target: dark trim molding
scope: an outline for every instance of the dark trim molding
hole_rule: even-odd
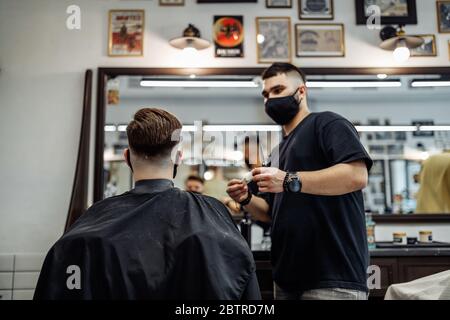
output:
[[[99,69],[98,72],[97,99],[96,126],[96,135],[94,169],[94,197],[93,201],[96,202],[103,199],[103,191],[104,183],[103,166],[104,140],[105,110],[106,108],[105,101],[107,78],[112,75],[105,70]]]
[[[93,74],[92,70],[87,70],[85,74],[85,78],[83,104],[82,118],[80,136],[77,161],[75,173],[70,204],[65,226],[65,231],[67,231],[74,222],[83,214],[86,209],[87,205],[89,170],[89,146],[91,119],[92,75]]]
[[[94,179],[94,203],[103,199],[103,159],[104,137],[105,113],[106,107],[105,103],[106,89],[106,84],[108,79],[123,75],[140,75],[144,76],[161,75],[174,75],[178,76],[194,74],[199,75],[260,75],[265,69],[265,67],[242,68],[140,68],[100,67],[98,71],[97,96],[96,133]],[[302,68],[306,75],[367,75],[386,74],[391,75],[414,74],[445,74],[450,75],[450,67],[419,67],[397,68],[325,68]]]
[[[403,223],[401,224],[408,223],[450,223],[450,214],[380,214],[372,215],[373,221],[377,223]]]

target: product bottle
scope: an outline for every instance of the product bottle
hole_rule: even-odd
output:
[[[366,215],[366,224],[367,236],[368,248],[370,249],[374,249],[376,248],[375,235],[375,223],[372,219],[372,214],[369,212],[367,212]]]

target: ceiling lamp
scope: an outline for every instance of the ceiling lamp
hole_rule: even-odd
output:
[[[189,50],[193,50],[193,51],[205,49],[210,46],[210,42],[206,40],[201,38],[200,31],[194,25],[190,24],[184,31],[182,37],[172,39],[168,42],[174,47],[180,49]]]
[[[399,25],[398,30],[391,26],[387,26],[383,28],[380,32],[380,37],[382,41],[380,48],[387,50],[393,51],[394,59],[398,62],[405,62],[409,59],[410,55],[410,49],[416,48],[422,45],[424,41],[422,38],[413,36],[408,36],[403,29],[403,25]]]

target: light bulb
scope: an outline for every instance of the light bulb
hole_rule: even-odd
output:
[[[212,180],[214,176],[214,173],[211,171],[206,171],[204,174],[204,179],[208,181]]]
[[[258,34],[257,37],[257,42],[258,44],[262,44],[265,40],[265,39],[264,35],[260,34]]]
[[[187,46],[189,47],[187,47],[183,49],[183,53],[188,54],[195,54],[197,51],[197,49],[193,47]]]
[[[394,59],[398,62],[406,62],[410,57],[410,51],[406,45],[404,41],[400,41],[398,44],[397,48],[395,49],[393,53]]]

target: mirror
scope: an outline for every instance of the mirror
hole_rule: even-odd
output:
[[[103,128],[104,132],[104,144],[102,150],[102,183],[95,188],[105,197],[121,193],[132,188],[131,173],[122,158],[122,151],[127,145],[126,126],[136,111],[142,107],[161,107],[175,114],[183,123],[183,142],[184,158],[175,181],[176,186],[184,188],[186,178],[191,174],[199,175],[206,180],[205,187],[207,193],[220,199],[226,197],[225,186],[228,179],[242,176],[247,170],[244,159],[244,144],[246,137],[259,137],[258,153],[263,161],[283,136],[280,129],[265,115],[261,90],[260,69],[253,69],[249,72],[240,71],[233,74],[233,69],[222,69],[227,72],[212,71],[206,74],[190,74],[185,71],[174,74],[149,74],[127,69],[121,74],[116,70],[112,76],[105,70],[100,75],[105,91],[104,114]],[[419,178],[422,163],[430,157],[450,149],[450,115],[448,108],[449,86],[444,75],[436,74],[407,73],[391,75],[364,72],[353,74],[349,71],[325,74],[323,69],[311,73],[307,71],[308,103],[312,112],[333,111],[345,117],[355,124],[360,134],[361,140],[375,162],[364,194],[366,210],[377,214],[408,213],[417,213],[417,194],[420,188]],[[440,214],[449,212],[434,212]]]

